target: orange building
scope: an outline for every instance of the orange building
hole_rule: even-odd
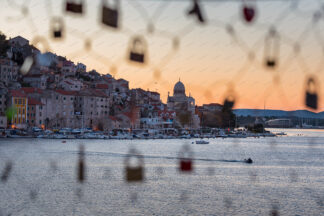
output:
[[[27,96],[23,91],[19,90],[10,90],[11,100],[11,106],[16,108],[14,109],[16,110],[14,114],[13,116],[12,114],[11,124],[18,128],[24,128],[26,127],[27,115],[28,100]]]

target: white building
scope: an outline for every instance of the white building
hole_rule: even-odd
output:
[[[62,80],[58,83],[57,87],[63,89],[63,90],[72,91],[81,91],[79,90],[83,89],[83,83],[80,81],[76,79],[68,78]]]
[[[2,82],[6,85],[10,84],[9,83],[9,82],[13,82],[17,81],[18,75],[19,66],[14,62],[8,59],[0,59],[0,82]]]
[[[47,84],[48,76],[43,74],[36,74],[32,75],[27,75],[23,77],[23,82],[28,84],[32,87],[43,89],[45,89],[47,88]]]

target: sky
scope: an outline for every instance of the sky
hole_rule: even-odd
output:
[[[85,13],[81,16],[64,13],[65,0],[6,0],[0,0],[0,30],[9,37],[23,36],[41,50],[45,49],[86,65],[88,70],[94,69],[103,74],[110,73],[116,78],[128,79],[131,88],[141,88],[160,92],[162,101],[166,102],[168,94],[172,95],[174,85],[179,79],[185,84],[186,92],[195,98],[198,105],[206,103],[222,103],[227,96],[234,95],[236,103],[234,108],[259,108],[292,110],[305,108],[304,104],[307,79],[312,76],[316,78],[316,86],[319,97],[319,111],[324,111],[324,97],[321,101],[322,90],[320,85],[324,80],[323,74],[324,38],[324,1],[318,0],[248,0],[244,1],[236,0],[200,0],[200,6],[206,20],[205,24],[198,23],[196,16],[188,16],[187,12],[192,6],[192,0],[121,0],[119,7],[120,17],[118,29],[105,26],[100,23],[102,2],[106,2],[106,6],[115,8],[115,1],[85,0]],[[133,63],[128,60],[129,53],[133,48],[133,39],[138,36],[143,39],[144,45],[134,48],[144,51],[147,62],[143,65]],[[52,21],[56,16],[64,21],[64,40],[55,40],[49,36],[55,26]],[[278,43],[279,52],[273,53],[277,60],[277,65],[273,70],[264,65],[265,58],[272,49],[267,47]],[[255,8],[256,16],[251,24],[244,21],[242,15],[243,1]],[[266,40],[271,29],[275,29],[276,36]],[[37,42],[38,37],[46,38],[46,45]]]

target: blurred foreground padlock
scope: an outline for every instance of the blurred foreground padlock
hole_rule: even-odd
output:
[[[179,171],[184,172],[191,172],[193,169],[193,153],[188,145],[184,145],[180,151],[179,154]]]
[[[199,5],[198,0],[193,0],[193,4],[192,9],[189,10],[187,14],[190,15],[196,15],[199,21],[199,22],[204,23],[205,21],[204,17],[203,16]]]
[[[85,180],[85,159],[84,146],[82,145],[80,145],[79,149],[79,153],[78,170],[78,177],[77,175],[79,183],[83,183]]]
[[[102,23],[106,25],[114,28],[118,28],[119,7],[119,0],[113,0],[115,1],[115,5],[114,8],[110,6],[107,4],[107,0],[102,0]]]
[[[144,63],[145,62],[146,44],[144,40],[144,38],[138,36],[138,37],[133,38],[133,39],[130,51],[129,59],[132,61],[140,63]]]
[[[62,19],[58,17],[54,18],[53,18],[51,22],[51,30],[53,34],[53,38],[57,38],[56,39],[64,37],[63,36],[64,28],[64,24]]]
[[[235,95],[233,90],[229,90],[227,93],[227,97],[226,95],[223,105],[223,111],[227,111],[232,110],[235,104]]]
[[[125,173],[126,181],[129,182],[142,182],[144,179],[144,161],[143,156],[138,153],[135,149],[131,149],[128,154],[125,160]],[[137,159],[137,165],[133,166],[130,165],[130,159],[133,157]]]
[[[253,20],[255,16],[256,12],[255,8],[255,4],[256,4],[254,0],[249,0],[251,1],[244,1],[243,4],[242,11],[244,20],[249,23],[251,23]],[[254,3],[251,2],[253,1]]]
[[[73,13],[82,14],[83,12],[83,0],[79,0],[79,3],[76,2],[76,0],[66,0],[66,11],[69,12]]]
[[[272,29],[271,27],[267,36],[266,35],[264,52],[265,58],[265,65],[269,68],[274,68],[276,67],[278,63],[279,53],[280,44],[279,42],[280,38],[275,28],[273,26]]]
[[[307,107],[311,108],[316,110],[318,107],[318,97],[317,93],[318,91],[318,87],[316,83],[314,77],[313,79],[312,77],[308,79],[306,89],[306,95],[305,102]]]

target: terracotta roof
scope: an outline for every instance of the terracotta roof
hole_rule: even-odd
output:
[[[63,64],[63,66],[74,66],[74,63],[71,61],[64,61]]]
[[[110,119],[114,121],[117,121],[117,118],[113,116],[109,116]]]
[[[101,89],[108,89],[109,88],[108,84],[96,84],[96,88]]]
[[[28,98],[28,105],[43,105],[41,102],[33,98]]]
[[[14,97],[27,97],[27,96],[24,92],[19,89],[20,90],[10,90],[10,94]]]
[[[123,79],[118,79],[117,82],[127,82],[127,83],[129,82]]]
[[[222,107],[222,105],[218,103],[211,103],[209,104],[203,104],[203,106],[218,106]]]
[[[108,97],[106,94],[101,91],[93,89],[90,90],[93,96],[100,97]]]
[[[68,85],[72,85],[74,84],[66,80],[64,82],[68,84]]]
[[[37,93],[42,94],[43,92],[43,90],[38,88],[32,87],[22,87],[21,89],[24,93],[28,94],[33,93]]]
[[[58,89],[54,91],[62,95],[77,95],[78,92],[76,91],[67,91],[59,89]]]

